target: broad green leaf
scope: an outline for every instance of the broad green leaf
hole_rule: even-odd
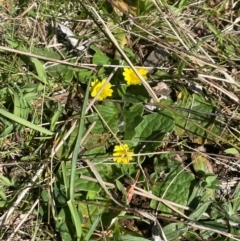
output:
[[[101,165],[96,165],[96,167],[99,173],[103,179],[103,180],[110,181],[108,180],[113,180],[113,182],[117,179],[118,179],[123,175],[121,170],[121,166],[115,165],[117,164],[113,165],[109,165],[103,164]]]
[[[80,178],[77,178],[75,181],[75,191],[79,192],[82,191],[86,191],[86,192],[90,191],[99,192],[101,188],[101,186],[96,182],[91,181]],[[90,174],[87,175],[90,176]]]
[[[130,86],[124,87],[124,86],[118,91],[120,96],[121,96],[123,100],[129,103],[140,103],[148,101],[149,95],[144,86],[142,85],[132,85]]]
[[[174,125],[173,119],[171,117],[171,113],[167,111],[163,111],[160,113],[156,113],[143,116],[143,121],[135,128],[136,134],[133,141],[137,141],[144,140],[145,142],[146,147],[144,148],[144,152],[150,152],[155,151],[157,147],[161,146],[162,142],[162,141],[167,133],[171,133],[173,131]]]
[[[205,156],[200,154],[201,153],[193,153],[192,156],[192,165],[194,169],[194,170],[199,177],[203,176],[207,173],[213,173],[213,169],[209,161]]]
[[[73,239],[74,233],[72,229],[69,229],[69,222],[71,215],[68,208],[65,208],[61,209],[56,219],[53,220],[55,220],[56,232],[57,230],[60,234],[62,240],[65,241],[72,241]]]
[[[0,198],[5,201],[6,201],[6,202],[3,202],[5,205],[6,203],[7,202],[7,198],[4,190],[1,186],[0,191]]]
[[[91,82],[91,77],[93,76],[93,72],[89,70],[80,69],[82,70],[80,72],[79,70],[76,74],[76,76],[79,82],[85,84],[87,84],[90,80]]]
[[[47,74],[52,77],[57,78],[64,78],[65,73],[69,71],[69,66],[65,65],[57,64],[59,65],[55,65],[51,66],[50,67],[46,69]]]
[[[0,115],[2,115],[14,121],[14,122],[18,122],[18,123],[27,127],[35,130],[47,135],[53,135],[53,131],[52,133],[51,131],[44,128],[40,126],[38,126],[28,121],[13,114],[8,112],[5,110],[1,108],[0,109]]]
[[[14,184],[6,177],[0,174],[0,183],[1,181],[3,185],[10,186]]]
[[[64,73],[63,77],[65,82],[70,83],[73,79],[74,71],[73,70],[68,68],[68,70]]]
[[[196,232],[192,231],[186,231],[183,235],[184,238],[189,241],[201,241],[202,239]]]
[[[152,187],[152,193],[161,198],[163,198],[167,200],[172,201],[178,204],[187,205],[189,193],[190,193],[190,188],[193,184],[194,180],[194,176],[191,174],[182,170],[182,168],[178,165],[174,166],[169,170],[168,174],[164,180],[160,182],[156,182]],[[164,212],[171,213],[172,213],[172,210],[162,204],[160,206],[160,210]],[[158,205],[157,201],[152,200],[150,204],[151,208],[155,209]]]
[[[224,151],[224,152],[228,154],[236,155],[239,154],[239,150],[238,150],[235,148],[229,148]]]
[[[119,120],[118,120],[120,112],[119,105],[115,104],[117,103],[109,102],[104,102],[103,104],[99,105],[96,106],[97,109],[101,115],[101,116],[111,129],[114,133],[117,132],[118,128]],[[92,132],[93,133],[95,133],[94,130],[99,128],[103,130],[99,133],[102,133],[107,130],[108,132],[108,128],[106,127],[105,126],[103,122],[99,116],[99,119]],[[102,125],[102,129],[101,127]]]
[[[131,140],[136,134],[136,130],[132,127],[137,127],[142,121],[143,120],[142,116],[144,108],[143,104],[138,104],[134,105],[127,110],[125,109],[123,114],[124,120],[124,139],[129,140]]]
[[[205,143],[203,142],[207,140],[211,140],[218,141],[217,136],[220,136],[222,132],[222,128],[219,122],[215,121],[215,116],[206,114],[209,113],[215,113],[215,108],[214,103],[208,102],[201,96],[194,93],[191,97],[189,94],[188,98],[179,101],[174,107],[179,107],[184,109],[180,109],[174,108],[172,111],[173,117],[175,121],[175,130],[176,134],[181,136],[187,133],[193,141],[200,144]],[[186,110],[190,108],[190,111]]]
[[[99,215],[100,217],[104,212],[108,212],[107,206],[105,202],[106,207],[102,205],[92,204],[87,203],[89,202],[80,202],[82,203],[78,203],[78,210],[82,213],[83,217],[83,220],[82,227],[86,228],[90,228],[92,226],[95,221],[99,219]]]
[[[83,143],[83,145],[87,150],[91,150],[95,148],[102,147],[104,148],[106,144],[107,139],[109,138],[109,134],[108,133],[96,134],[91,134],[90,132],[86,138]]]
[[[93,54],[93,58],[92,60],[94,64],[102,64],[100,65],[106,64],[110,64],[110,60],[100,49],[95,46],[91,46],[91,50],[92,48],[95,52],[94,56]]]
[[[96,160],[104,160],[102,159],[107,157],[105,153],[106,153],[106,151],[105,147],[101,146],[99,147],[94,147],[93,149],[87,150],[84,152],[84,156],[87,158],[89,158],[95,156]]]
[[[8,202],[6,201],[0,201],[0,208],[2,208],[8,205]],[[0,196],[2,196],[1,191],[0,189]]]
[[[188,226],[183,223],[179,223],[181,222],[177,223],[173,223],[169,224],[164,227],[163,226],[163,231],[167,238],[167,240],[174,240],[175,238],[179,238],[188,228]]]

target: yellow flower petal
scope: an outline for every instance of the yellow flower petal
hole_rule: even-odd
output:
[[[122,69],[124,70],[123,74],[124,78],[128,85],[136,85],[141,84],[141,81],[135,73],[131,68],[126,68]],[[148,74],[148,70],[144,68],[138,68],[137,70],[142,77],[146,80],[147,79],[146,75]]]
[[[106,81],[106,79],[104,79],[101,81],[100,82],[97,78],[96,80],[92,81],[91,86],[91,96],[94,97],[98,94],[100,90],[105,83]],[[113,90],[111,89],[112,85],[109,83],[107,83],[107,84],[101,92],[100,95],[98,95],[97,100],[101,101],[102,100],[107,98],[108,97],[112,96],[112,94]]]
[[[130,150],[129,149],[128,145],[126,144],[122,144],[124,145],[117,145],[114,147],[113,156],[114,157],[113,160],[118,163],[122,163],[127,164],[132,160],[133,160],[133,158],[134,152]]]

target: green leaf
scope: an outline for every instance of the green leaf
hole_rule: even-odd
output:
[[[114,241],[122,241],[121,233],[120,229],[117,218],[114,223],[114,228],[113,233]]]
[[[115,134],[116,131],[117,133],[119,120],[118,121],[119,115],[119,111],[120,113],[119,107],[120,106],[115,103],[111,102],[104,102],[103,104],[95,106],[101,115],[104,120]],[[92,132],[93,133],[94,133],[94,129],[98,129],[100,128],[103,130],[99,133],[105,132],[104,131],[108,130],[105,126],[99,116],[99,119]],[[102,129],[101,127],[102,125]]]
[[[92,60],[93,64],[102,64],[100,65],[106,64],[110,64],[110,60],[100,49],[95,46],[91,46],[91,50],[92,48],[95,52],[94,56],[93,54],[93,58]]]
[[[50,130],[53,131],[55,130],[55,125],[56,123],[59,119],[62,113],[62,106],[58,101],[57,104],[58,108],[56,112],[55,110],[53,117],[52,116],[51,121]]]
[[[89,70],[85,70],[83,69],[82,71],[82,68],[80,72],[79,70],[76,74],[77,78],[80,83],[86,84],[91,80],[91,76],[93,76],[93,72]]]
[[[179,109],[175,108],[172,112],[175,122],[175,131],[177,135],[181,136],[187,133],[191,139],[194,139],[194,142],[201,144],[206,140],[212,140],[217,141],[217,136],[221,136],[222,128],[219,122],[215,120],[215,116],[206,114],[207,113],[215,113],[215,108],[214,103],[208,102],[201,96],[194,93],[191,97],[190,95],[185,99],[179,101],[174,107],[179,107],[184,109]],[[187,109],[193,110],[189,112]]]
[[[100,220],[100,216],[97,218],[96,218],[89,230],[84,239],[84,241],[88,241],[89,240],[96,229]]]
[[[185,238],[187,239],[185,240],[192,241],[197,241],[197,240],[201,241],[202,239],[196,232],[192,231],[188,231],[184,233],[183,236]]]
[[[236,148],[229,148],[224,151],[224,152],[228,154],[236,155],[240,153],[239,152]]]
[[[193,153],[192,156],[192,165],[196,174],[200,177],[204,176],[207,173],[212,173],[213,171],[213,169],[210,163],[207,158],[203,155],[199,153]]]
[[[239,210],[240,206],[240,183],[239,181],[236,187],[234,192],[233,205],[233,211],[236,212]]]
[[[63,241],[72,241],[73,239],[73,233],[74,233],[73,229],[69,228],[69,219],[71,216],[71,215],[68,208],[63,208],[59,213],[56,219],[53,220],[55,220],[56,230],[57,231],[59,232]]]
[[[82,213],[83,217],[83,221],[82,226],[86,228],[90,228],[96,222],[98,223],[99,217],[104,213],[107,212],[107,208],[101,205],[90,204],[86,202],[87,203],[79,203],[78,206],[78,210]],[[106,203],[105,204],[106,206]]]
[[[202,204],[198,205],[200,206],[196,208],[189,216],[189,218],[194,219],[192,220],[197,220],[201,219],[203,214],[207,209],[212,202],[213,201],[210,201],[206,202]]]
[[[179,238],[185,231],[186,230],[188,229],[187,225],[183,224],[185,223],[172,223],[168,225],[166,225],[163,229],[163,231],[167,238],[167,240],[173,240],[175,238]]]
[[[190,193],[190,187],[193,185],[194,177],[193,175],[189,173],[182,170],[182,168],[177,165],[174,166],[170,169],[168,174],[164,180],[160,182],[156,182],[152,187],[152,192],[158,197],[160,197],[173,202],[184,205],[187,205],[189,193]],[[162,204],[161,206],[160,204],[160,211],[168,213],[172,213],[172,210]],[[158,205],[157,201],[152,200],[150,204],[151,208],[155,209]]]
[[[83,218],[82,219],[82,215],[76,207],[76,204],[74,200],[69,200],[67,203],[71,213],[72,220],[73,220],[76,232],[77,240],[81,240],[80,239],[82,235],[82,230],[81,226]]]
[[[54,133],[49,130],[46,129],[40,126],[38,126],[28,121],[13,114],[8,112],[5,110],[1,108],[0,109],[0,115],[2,115],[14,121],[14,122],[18,122],[18,123],[27,127],[35,130],[47,135],[53,135]]]
[[[39,79],[45,84],[49,84],[47,80],[47,76],[45,70],[45,69],[42,64],[39,60],[35,58],[31,58],[31,60],[35,67],[38,74]]]
[[[87,150],[91,150],[97,148],[102,147],[104,148],[106,144],[106,142],[109,137],[108,133],[94,134],[90,133],[86,138],[83,143],[83,145]],[[101,153],[103,153],[102,151]]]
[[[3,175],[0,174],[0,182],[2,182],[2,184],[8,186],[12,186],[13,184],[8,178],[3,176]]]
[[[7,203],[7,197],[6,197],[5,191],[3,190],[3,188],[0,188],[0,196],[2,200],[4,200],[4,202],[1,203],[5,205]],[[6,202],[5,202],[6,201]]]
[[[144,108],[143,104],[138,104],[134,105],[126,110],[125,109],[123,114],[124,122],[124,139],[128,140],[132,140],[132,139],[136,134],[136,130],[132,127],[137,127],[142,121],[143,120],[142,116],[144,109]]]
[[[162,142],[162,141],[167,133],[171,133],[173,131],[174,125],[173,119],[171,117],[171,113],[167,111],[163,111],[160,113],[156,113],[143,116],[143,121],[135,128],[136,134],[134,140],[135,141],[137,141],[144,140],[145,142],[149,141],[144,149],[144,152],[150,152],[155,151],[157,147],[161,146]]]
[[[125,101],[129,103],[140,103],[148,101],[149,95],[144,86],[142,85],[132,85],[130,86],[123,86],[118,90],[119,94],[122,98]]]

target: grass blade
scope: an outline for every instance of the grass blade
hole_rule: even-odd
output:
[[[30,128],[40,132],[47,135],[53,135],[53,132],[42,127],[34,124],[20,117],[8,112],[5,110],[1,108],[0,109],[0,115],[2,115],[9,119],[13,120],[13,121]]]

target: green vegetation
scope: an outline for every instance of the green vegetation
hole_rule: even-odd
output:
[[[111,0],[93,1],[89,0],[75,1],[7,1],[1,1],[0,85],[0,154],[1,158],[0,167],[0,240],[40,240],[87,241],[100,240],[109,241],[184,240],[240,240],[240,227],[239,140],[240,136],[239,91],[239,64],[240,48],[239,44],[238,3],[232,5],[231,1],[199,1]]]

